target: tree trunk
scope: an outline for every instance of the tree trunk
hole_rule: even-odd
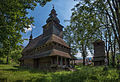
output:
[[[109,66],[109,51],[107,51],[107,61],[108,61],[107,65]]]
[[[116,0],[112,0],[112,2],[109,0],[107,0],[107,1],[109,5],[109,7],[111,11],[110,15],[109,13],[106,9],[106,12],[108,16],[111,23],[114,34],[118,43],[119,49],[120,52],[120,9],[119,11],[120,7],[120,1]],[[110,16],[111,15],[113,16]]]
[[[119,53],[120,51],[120,39],[118,43],[119,47]]]
[[[9,64],[9,57],[7,55],[6,64]]]
[[[113,57],[113,63],[115,67],[116,64],[115,59],[116,47],[116,38],[114,38],[114,46]]]
[[[115,64],[115,58],[113,48],[112,42],[111,44],[111,49],[112,61],[112,65],[114,68]]]
[[[112,55],[112,66],[115,67],[115,57],[116,56]]]
[[[82,50],[83,62],[84,67],[85,65],[85,59],[86,55],[85,57],[85,51],[84,44],[82,44]]]
[[[108,46],[107,50],[107,54],[108,66],[110,61],[109,60],[109,54],[111,42],[111,33],[109,28],[107,28],[108,32],[108,35],[109,39],[107,40],[110,40],[106,42],[108,42],[108,44],[107,48]]]
[[[106,33],[108,33],[105,38],[106,38],[106,47],[104,48],[106,48],[107,60],[108,61],[107,65],[109,65],[109,54],[110,46],[108,45],[110,45],[107,37],[109,33],[109,31],[107,27],[108,32]]]
[[[85,56],[83,56],[83,64],[85,67]]]

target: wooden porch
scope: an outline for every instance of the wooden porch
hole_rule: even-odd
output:
[[[70,60],[71,59],[60,56],[52,56],[51,59],[51,66],[49,67],[54,68],[65,68],[70,66]]]

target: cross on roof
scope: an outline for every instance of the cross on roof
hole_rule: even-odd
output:
[[[54,10],[54,4],[52,5],[53,7]]]

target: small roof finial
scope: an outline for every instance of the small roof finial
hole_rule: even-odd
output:
[[[32,36],[33,28],[33,24],[31,24],[31,34]]]
[[[31,32],[32,35],[33,30],[33,26]]]
[[[54,4],[52,4],[53,8],[54,10]]]

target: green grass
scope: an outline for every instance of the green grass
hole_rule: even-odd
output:
[[[119,75],[119,71],[114,68],[113,70],[113,68],[109,68],[107,71],[103,71],[103,68],[105,67],[100,67],[84,66],[76,66],[76,69],[78,70],[71,72],[73,71],[63,71],[49,72],[40,70],[20,67],[17,65],[18,66],[6,65],[0,65],[0,82],[4,81],[2,80],[7,80],[7,82],[120,82],[119,79],[120,79]]]

